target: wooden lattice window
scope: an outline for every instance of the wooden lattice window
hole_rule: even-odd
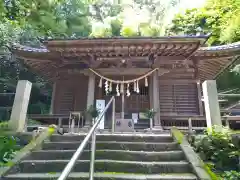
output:
[[[197,87],[195,83],[177,84],[169,83],[165,83],[167,84],[161,84],[160,87],[159,97],[160,99],[160,110],[162,114],[162,115],[166,114],[168,115],[189,114],[198,114],[199,110],[198,105],[199,105],[198,100]]]

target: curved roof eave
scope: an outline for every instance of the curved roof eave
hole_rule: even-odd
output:
[[[193,55],[197,56],[199,54],[207,52],[210,53],[216,53],[222,51],[240,51],[240,41],[238,42],[225,45],[214,46],[208,47],[199,47]],[[11,48],[11,50],[16,50],[28,52],[45,53],[51,52],[44,46],[43,46],[40,48],[35,48],[28,46],[26,46],[18,44],[13,44]]]
[[[41,48],[36,48],[28,46],[26,46],[18,44],[13,44],[11,47],[11,51],[17,50],[21,51],[30,52],[42,53],[46,53],[50,52],[45,46],[39,47]]]
[[[240,41],[238,42],[237,42],[225,45],[214,46],[206,47],[201,47],[195,52],[200,52],[202,51],[204,52],[209,51],[207,52],[211,51],[215,51],[230,50],[240,50]]]

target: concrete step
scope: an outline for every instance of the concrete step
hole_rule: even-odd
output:
[[[112,134],[114,135],[108,134],[98,134],[96,140],[99,141],[115,141],[140,142],[173,142],[173,138],[169,135],[165,134],[156,135],[148,134],[150,135],[132,134]],[[80,141],[84,139],[86,135],[87,134],[82,134],[80,135],[62,135],[64,136],[58,135],[54,135],[51,137],[51,141],[56,142],[61,141],[59,142],[68,141]]]
[[[180,150],[179,144],[175,142],[156,143],[152,142],[130,142],[102,141],[98,141],[96,144],[96,149],[104,149],[121,150],[140,151],[161,151],[176,150]],[[45,142],[43,145],[43,150],[76,150],[79,146],[81,142],[79,141],[75,141],[77,142],[71,141],[73,142]],[[88,143],[85,149],[89,150],[91,145],[92,144]]]
[[[141,151],[137,151],[115,150],[110,150],[104,149],[106,150],[96,150],[95,158],[100,160],[101,159],[121,160],[124,161],[173,161],[177,161],[186,160],[182,151],[167,151],[157,152]],[[42,151],[38,151],[32,152],[27,158],[26,156],[25,160],[70,160],[72,156],[75,152],[75,150],[40,150]],[[89,160],[90,158],[91,151],[89,151],[85,150],[79,159],[84,160]]]
[[[150,174],[152,175],[144,174],[134,174],[122,173],[108,172],[105,172],[101,173],[95,173],[94,176],[94,180],[144,180],[148,179],[149,180],[197,180],[196,176],[192,174],[188,173],[184,174],[180,173],[172,174]],[[3,180],[47,180],[51,179],[52,180],[57,179],[60,175],[60,173],[49,173],[45,174],[41,173],[31,173],[23,174],[25,173],[21,173],[17,174],[9,175],[3,178]],[[70,180],[79,180],[81,177],[81,180],[89,180],[89,173],[71,173],[67,179]]]
[[[138,130],[139,129],[145,129],[150,128],[150,124],[148,123],[140,122],[135,124],[134,125],[134,129]]]
[[[145,174],[168,173],[187,173],[191,172],[191,169],[189,163],[185,161],[171,162],[150,162],[128,161],[105,160],[104,160],[95,160],[95,171],[98,172],[106,172],[104,171],[113,172],[135,173],[138,174],[140,173]],[[62,171],[69,161],[70,160],[24,160],[10,170],[8,174],[20,173],[18,172],[25,173],[39,173],[62,172]],[[89,172],[90,162],[89,160],[82,160],[76,162],[75,166],[71,172]]]

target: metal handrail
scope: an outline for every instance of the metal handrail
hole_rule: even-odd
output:
[[[115,97],[113,96],[108,103],[105,108],[96,119],[95,123],[94,124],[78,148],[74,154],[71,159],[66,166],[58,179],[59,180],[65,180],[69,175],[72,169],[83,152],[83,151],[89,140],[92,135],[96,136],[95,135],[95,133],[94,133],[97,127],[101,121],[103,116],[106,112],[112,102],[113,102],[113,110],[115,115]],[[94,160],[96,160],[91,158],[95,158],[95,154],[95,150],[94,148],[94,152],[90,152],[94,154],[91,154],[90,171],[90,179],[93,178],[93,172],[94,172],[92,168],[94,168]],[[92,143],[92,147],[90,148],[93,148],[93,144],[95,144],[94,139],[93,139]],[[112,129],[112,132],[114,132],[114,129]],[[114,123],[114,119],[113,122],[111,123]],[[114,115],[113,116],[115,119]]]

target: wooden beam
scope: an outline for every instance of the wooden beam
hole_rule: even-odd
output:
[[[160,84],[161,85],[165,85],[163,84],[169,85],[173,84],[180,85],[185,84],[196,83],[196,79],[178,79],[180,80],[176,79],[163,79],[160,77],[159,76]]]

